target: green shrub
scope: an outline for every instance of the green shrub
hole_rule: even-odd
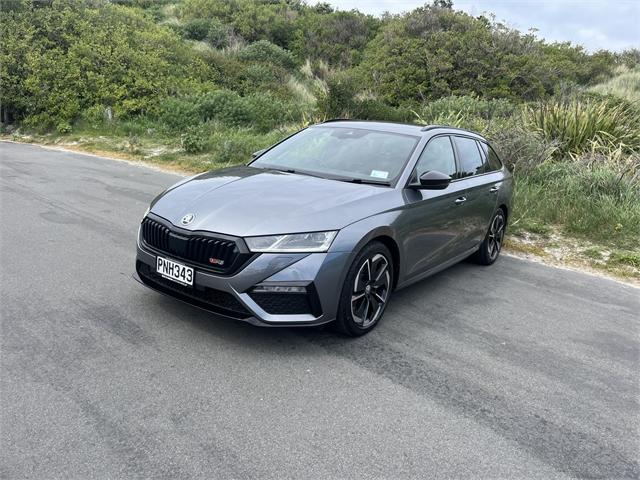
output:
[[[294,56],[288,51],[266,40],[261,40],[249,45],[239,52],[238,56],[241,60],[266,63],[277,65],[287,70],[295,69],[296,63]]]
[[[185,24],[183,27],[183,33],[185,38],[192,40],[201,41],[205,39],[209,33],[210,27],[211,22],[207,19],[193,19]]]
[[[241,70],[237,72],[237,79],[232,89],[243,95],[246,95],[258,92],[274,93],[284,98],[288,95],[287,85],[287,80],[290,76],[287,71],[280,67],[272,64],[252,63],[245,64]]]
[[[351,118],[356,108],[355,96],[358,90],[358,84],[354,77],[347,74],[335,74],[326,79],[326,91],[320,92],[317,103],[319,112],[328,118]]]
[[[361,100],[356,100],[353,105],[353,118],[367,120],[389,121],[396,122],[411,122],[415,120],[413,114],[410,109],[403,107],[392,107],[377,99],[365,99]]]
[[[29,8],[19,12],[6,12],[0,8],[0,24],[2,28],[2,40],[0,44],[0,103],[13,118],[39,130],[52,129],[63,123],[73,124],[87,109],[95,105],[110,105],[119,116],[134,116],[156,111],[160,100],[168,95],[201,90],[213,79],[212,72],[189,46],[167,28],[156,24],[140,9],[121,6],[99,1],[56,1],[38,8]]]
[[[192,96],[185,96],[183,97],[167,97],[161,103],[159,109],[158,121],[162,125],[169,131],[175,132],[179,131],[183,131],[187,128],[196,125],[202,121],[201,115],[198,109],[196,98]]]
[[[485,120],[491,120],[499,118],[507,118],[518,112],[518,106],[511,102],[505,99],[482,99],[475,96],[448,96],[429,102],[422,103],[416,111],[425,123],[435,123],[440,119],[450,116],[459,116],[463,118],[467,118],[476,117]]]
[[[554,144],[545,140],[538,135],[523,127],[519,120],[494,123],[478,130],[488,138],[502,160],[511,171],[517,174],[526,175],[542,164],[550,160],[554,154],[556,149]]]
[[[205,139],[200,131],[196,129],[192,129],[180,135],[181,145],[184,151],[188,153],[199,153],[205,150],[206,143]]]
[[[206,41],[212,46],[219,49],[228,46],[230,30],[230,28],[218,20],[216,19],[212,19],[208,30],[206,36]]]
[[[218,121],[226,125],[231,126],[249,125],[251,122],[251,113],[243,99],[237,93],[227,90],[219,90],[202,96],[197,99],[197,110],[202,121]]]
[[[206,168],[219,167],[224,167],[237,164],[245,163],[251,159],[251,153],[270,146],[279,141],[290,132],[285,131],[275,130],[262,134],[256,134],[255,132],[240,128],[229,128],[219,124],[214,123],[209,125],[212,131],[207,142],[211,147],[209,156],[213,163]]]
[[[254,93],[243,97],[232,91],[223,89],[199,95],[165,99],[162,103],[158,123],[164,126],[168,132],[177,132],[209,122],[216,122],[229,127],[249,127],[265,132],[287,122],[299,120],[302,115],[302,107],[298,105],[284,101],[267,93]]]
[[[250,124],[262,132],[266,132],[273,129],[278,126],[301,118],[302,114],[300,106],[282,101],[271,95],[255,93],[243,98],[245,106],[250,113]]]
[[[72,130],[72,126],[67,122],[60,122],[56,127],[56,131],[61,134],[66,134],[71,132]]]

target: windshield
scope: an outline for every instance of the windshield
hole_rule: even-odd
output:
[[[272,168],[306,172],[339,179],[367,181],[388,184],[399,175],[418,142],[420,137],[393,133],[354,128],[328,127],[307,128],[279,144],[259,157],[251,166],[261,168]]]

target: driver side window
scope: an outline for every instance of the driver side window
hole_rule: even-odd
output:
[[[454,178],[456,171],[456,167],[454,154],[452,144],[449,136],[442,136],[431,139],[423,151],[416,165],[416,181],[420,176],[428,171],[438,171]]]

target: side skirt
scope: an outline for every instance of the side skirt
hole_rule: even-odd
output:
[[[477,251],[478,247],[476,246],[453,258],[429,270],[428,270],[417,276],[408,280],[403,281],[396,286],[395,290],[399,290],[430,276],[435,274],[465,259]]]

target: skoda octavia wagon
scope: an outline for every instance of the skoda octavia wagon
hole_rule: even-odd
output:
[[[136,270],[140,281],[157,291],[224,316],[264,326],[309,326],[333,322],[340,331],[356,337],[369,331],[379,323],[394,292],[472,255],[480,265],[491,265],[500,253],[510,210],[512,177],[488,142],[478,134],[449,127],[338,120],[313,125],[258,153],[248,165],[211,171],[179,182],[156,197],[141,222],[138,236]]]

